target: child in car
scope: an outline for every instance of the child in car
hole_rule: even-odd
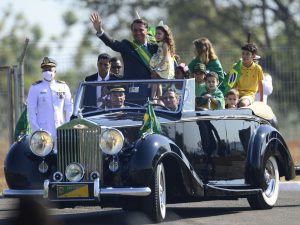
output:
[[[156,28],[156,33],[155,37],[158,44],[158,48],[157,52],[152,57],[150,61],[150,68],[152,71],[151,75],[153,79],[173,79],[175,74],[174,62],[175,48],[175,44],[172,33],[169,27],[161,21]],[[152,84],[151,99],[158,99],[162,94],[162,89],[161,85],[156,84]]]
[[[226,109],[237,108],[237,106],[239,99],[239,93],[236,89],[232,89],[228,91],[225,97],[225,107]]]
[[[196,108],[201,108],[214,109],[224,109],[225,107],[224,97],[222,92],[220,91],[218,87],[219,83],[218,74],[212,71],[208,73],[207,72],[205,79],[205,86],[204,90],[200,93],[200,97],[196,97]]]
[[[202,92],[205,91],[205,84],[206,68],[205,64],[200,63],[196,63],[194,67],[195,83],[195,95],[196,97],[200,97]]]

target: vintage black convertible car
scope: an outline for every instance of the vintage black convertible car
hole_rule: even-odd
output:
[[[22,137],[12,145],[5,161],[5,175],[8,187],[3,193],[5,197],[41,196],[52,202],[56,202],[58,207],[73,207],[79,205],[93,205],[121,207],[125,210],[139,209],[145,212],[157,222],[162,221],[166,215],[166,204],[217,199],[230,199],[247,198],[252,209],[269,209],[275,205],[279,192],[279,178],[284,176],[287,181],[295,178],[295,167],[288,148],[281,134],[275,127],[271,116],[255,115],[256,111],[250,108],[217,110],[195,109],[195,79],[167,80],[92,82],[82,82],[78,88],[72,120],[57,129],[57,140],[53,140],[47,131],[37,131],[31,135]],[[151,89],[158,81],[163,93],[175,89],[176,95],[165,96],[152,104],[155,114],[145,116]],[[145,118],[155,120],[155,116],[161,126],[161,133],[149,128],[143,133],[140,129]],[[97,102],[92,102],[99,87],[106,95]],[[172,109],[167,102],[163,106],[160,101],[174,101],[179,105]],[[117,98],[118,108],[113,102],[113,90],[121,93]]]

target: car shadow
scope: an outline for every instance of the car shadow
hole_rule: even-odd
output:
[[[63,209],[63,211],[49,211],[44,215],[49,216],[52,225],[95,225],[93,224],[102,225],[124,225],[147,224],[153,224],[153,221],[144,214],[143,212],[133,211],[126,212],[121,209],[109,209],[101,210],[100,207],[94,208],[81,210],[80,208],[68,209]],[[167,215],[165,220],[161,224],[167,223],[168,224],[177,223],[175,224],[181,223],[180,220],[191,219],[198,219],[224,215],[237,214],[242,212],[251,210],[250,207],[242,206],[227,207],[219,206],[193,206],[189,205],[188,207],[184,206],[171,205],[167,209]],[[15,225],[13,216],[12,218],[0,219],[0,225]],[[298,203],[290,205],[278,205],[274,208],[299,207]],[[17,209],[8,209],[1,212],[6,214],[9,212],[13,214],[17,213]]]
[[[125,225],[148,224],[153,224],[153,221],[142,212],[134,211],[126,212],[120,209],[113,209],[113,210],[88,213],[73,214],[54,216],[54,220],[58,221],[58,224],[71,225],[90,225],[94,224],[101,225]],[[249,210],[249,207],[186,207],[167,207],[167,215],[164,221],[166,223],[183,219],[190,218],[199,218],[216,216],[220,216],[228,214],[240,213],[238,212]]]

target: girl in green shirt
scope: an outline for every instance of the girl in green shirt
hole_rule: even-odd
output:
[[[193,41],[195,58],[190,62],[188,66],[190,71],[194,76],[194,70],[195,66],[197,63],[201,63],[205,64],[207,72],[211,72],[212,71],[217,73],[218,74],[220,85],[219,83],[219,88],[222,92],[223,89],[224,71],[220,62],[210,41],[206,38],[200,38]]]

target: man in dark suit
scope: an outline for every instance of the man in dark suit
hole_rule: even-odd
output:
[[[107,53],[103,53],[98,56],[97,63],[98,72],[89,76],[85,77],[85,81],[103,81],[116,80],[118,79],[114,74],[110,73],[110,69],[111,65],[110,60],[111,59],[110,55],[106,54]],[[103,97],[107,94],[107,90],[105,88],[94,85],[87,85],[86,89],[84,94],[83,105],[87,106],[100,107],[102,104]]]
[[[149,62],[151,57],[157,50],[157,44],[147,41],[147,30],[148,26],[147,22],[141,19],[137,19],[132,22],[131,27],[132,34],[134,41],[132,42],[125,39],[121,41],[115,40],[108,36],[104,31],[102,27],[102,22],[98,13],[93,13],[90,18],[97,33],[96,35],[108,46],[113,50],[121,53],[123,59],[124,67],[124,79],[130,79],[134,80],[141,79],[151,79],[151,72],[149,66]]]

